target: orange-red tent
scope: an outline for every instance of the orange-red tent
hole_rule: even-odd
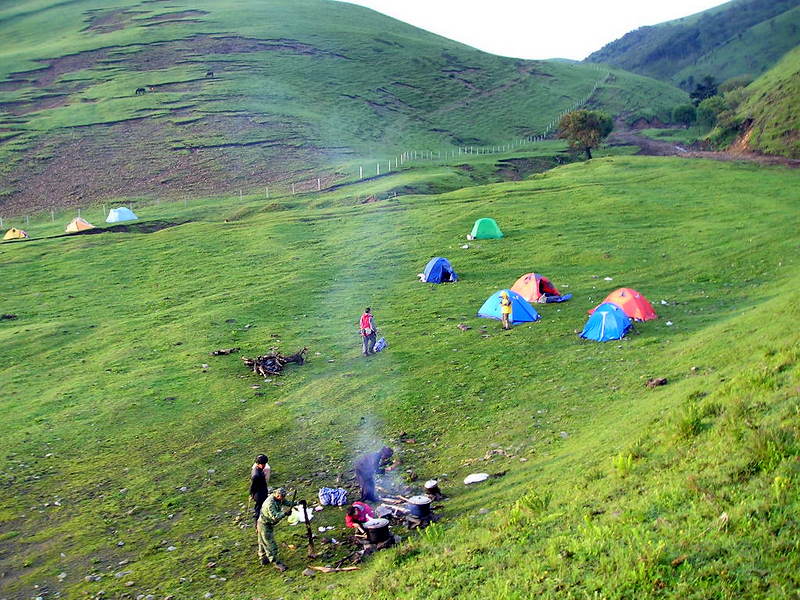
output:
[[[620,306],[628,317],[635,320],[642,321],[652,320],[658,318],[651,304],[644,296],[634,289],[628,288],[619,288],[607,296],[602,303],[609,302]],[[591,315],[595,309],[588,311]]]
[[[519,278],[511,288],[511,291],[515,292],[524,298],[527,302],[539,302],[544,300],[544,294],[556,296],[560,296],[559,292],[549,279],[536,273],[528,273]]]
[[[96,228],[91,224],[87,221],[80,217],[76,217],[67,225],[65,231],[68,233],[73,233],[87,230]]]

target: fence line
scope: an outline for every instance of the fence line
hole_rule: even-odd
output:
[[[336,180],[330,184],[323,185],[323,177],[315,176],[311,179],[289,183],[284,195],[275,193],[275,184],[271,184],[273,190],[271,195],[270,185],[263,187],[266,199],[294,196],[299,193],[318,192],[330,190],[339,185],[356,182],[388,174],[412,163],[428,163],[444,162],[461,156],[502,154],[521,147],[543,141],[549,138],[556,129],[562,117],[586,104],[598,89],[611,76],[609,72],[596,81],[590,92],[584,97],[558,113],[540,133],[513,139],[501,144],[482,147],[473,145],[442,149],[411,149],[403,151],[387,159],[375,159],[357,167],[358,172],[353,171],[350,175]],[[19,215],[14,220],[0,215],[0,228],[4,228],[12,220],[18,221],[24,218],[25,226],[29,225],[31,216],[42,215],[50,217],[51,222],[55,223],[55,210],[52,208],[45,211]],[[156,198],[149,202],[142,198],[126,200],[117,204],[127,204],[135,213],[135,208],[159,204],[160,200]],[[106,207],[109,202],[105,201],[102,205],[102,214],[107,215]],[[243,203],[243,190],[239,189],[239,200]],[[183,198],[184,207],[188,207],[188,197]],[[81,217],[81,208],[79,207],[71,210],[77,210],[77,216]],[[334,169],[340,173],[349,169]],[[83,209],[91,210],[90,206]]]

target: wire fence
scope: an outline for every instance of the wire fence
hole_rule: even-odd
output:
[[[433,149],[418,149],[406,150],[388,158],[366,160],[359,164],[334,170],[336,176],[326,175],[291,182],[286,181],[264,186],[258,189],[238,190],[238,198],[243,201],[246,194],[248,198],[256,196],[269,200],[273,200],[310,193],[329,191],[340,186],[388,175],[414,166],[440,164],[462,157],[503,154],[547,140],[552,136],[563,116],[587,104],[597,90],[610,77],[610,71],[595,82],[589,93],[558,113],[542,131],[522,137],[515,138],[504,143],[483,146],[471,145]],[[106,208],[123,204],[135,211],[139,208],[167,203],[181,202],[188,207],[189,198],[156,198],[129,198],[119,202],[107,201],[74,209],[67,209],[54,207],[41,211],[18,215],[0,216],[0,229],[11,227],[23,228],[34,222],[49,221],[55,223],[57,214],[60,219],[69,214],[79,217],[90,214],[96,215],[98,209],[102,209],[103,220],[108,213]],[[365,194],[366,198],[378,196]],[[236,196],[236,192],[227,196]]]

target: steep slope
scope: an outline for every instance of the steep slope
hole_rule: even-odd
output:
[[[755,81],[745,89],[746,100],[736,109],[736,122],[747,131],[742,142],[750,149],[769,154],[781,155],[793,158],[800,158],[800,46],[786,55],[780,63]]]
[[[328,0],[178,0],[168,3],[145,0],[39,0],[34,3],[0,4],[0,38],[16,41],[0,48],[0,204],[5,214],[66,203],[80,204],[111,197],[205,194],[314,180],[334,181],[355,159],[388,160],[407,150],[446,152],[465,145],[488,146],[539,133],[562,111],[585,98],[607,71],[594,66],[507,59],[489,55],[412,27],[361,7]],[[661,112],[684,100],[681,94],[654,82],[606,106],[614,114],[638,106]]]
[[[735,76],[760,74],[775,64],[783,54],[800,43],[800,13],[798,0],[734,0],[719,7],[678,20],[638,29],[629,33],[587,57],[586,62],[605,63],[670,82],[691,90],[695,83],[707,75],[715,77],[720,82]]]
[[[800,349],[797,330],[800,265],[796,234],[798,171],[738,164],[641,157],[613,157],[562,167],[527,180],[351,206],[342,191],[324,195],[325,209],[287,201],[273,208],[256,199],[161,204],[143,209],[141,217],[179,225],[148,233],[140,230],[0,244],[0,264],[6,281],[21,282],[0,307],[18,318],[0,320],[0,541],[0,597],[125,598],[373,598],[521,600],[527,598],[781,598],[798,588],[798,526]],[[404,463],[397,476],[418,488],[430,475],[442,479],[441,522],[421,534],[398,529],[404,543],[367,560],[359,572],[303,577],[306,564],[335,564],[348,554],[341,511],[330,507],[317,514],[314,525],[336,527],[316,539],[322,558],[307,561],[303,531],[281,523],[276,536],[290,571],[283,575],[257,565],[254,531],[245,505],[248,469],[254,453],[266,451],[273,467],[273,484],[299,487],[298,498],[313,498],[321,485],[351,485],[353,457],[384,442],[396,447]],[[534,269],[574,296],[568,303],[537,305],[541,321],[502,333],[498,323],[474,317],[485,297]],[[618,343],[590,343],[576,337],[589,307],[622,284],[638,288],[653,301],[660,316]],[[276,345],[289,352],[308,344],[310,361],[266,382],[248,373],[237,356],[208,356],[213,349],[236,347],[247,357]],[[365,305],[372,305],[390,350],[368,359],[360,358],[354,322]],[[461,279],[453,285],[424,285],[414,276],[433,255],[450,257]],[[495,216],[507,237],[461,245],[476,217]],[[468,472],[506,473],[474,487],[461,483]],[[667,385],[649,390],[647,378],[667,377]],[[397,173],[369,185],[396,187]]]

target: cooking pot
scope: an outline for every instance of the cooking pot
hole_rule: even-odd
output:
[[[413,516],[420,518],[426,518],[430,516],[431,512],[431,500],[428,496],[422,495],[416,495],[409,498],[406,507]]]
[[[390,538],[389,523],[388,519],[382,518],[376,518],[365,522],[361,525],[366,531],[368,540],[372,543],[377,544],[387,541]]]

